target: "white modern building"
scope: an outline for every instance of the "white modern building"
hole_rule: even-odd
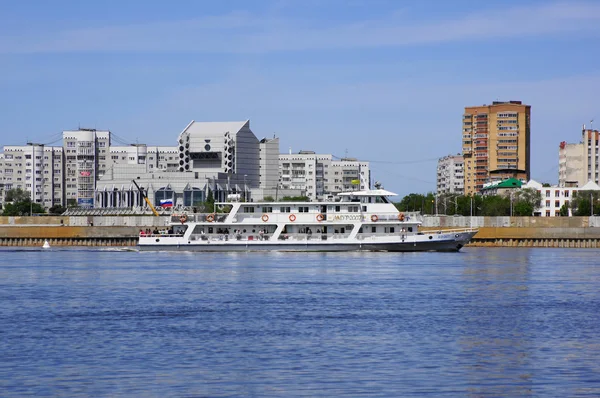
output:
[[[295,154],[279,154],[279,185],[281,189],[299,190],[311,200],[319,200],[326,199],[344,191],[360,190],[369,189],[371,182],[369,163],[352,158],[343,158],[339,160],[334,160],[332,154],[317,154],[312,151],[301,151]]]
[[[591,180],[597,184],[600,183],[599,175],[600,167],[599,157],[600,153],[598,144],[600,135],[598,130],[587,129],[584,124],[581,134],[582,134],[580,143],[576,144],[570,144],[564,141],[560,143],[559,150],[559,186],[563,187],[576,186],[581,187]]]
[[[261,166],[272,164],[278,159],[272,148],[279,140],[266,140],[260,143],[250,128],[250,124],[247,120],[239,122],[190,122],[177,138],[177,147],[122,147],[114,149],[115,162],[97,182],[95,196],[96,207],[102,208],[113,207],[129,207],[143,205],[142,199],[132,181],[135,180],[137,184],[145,190],[149,198],[155,206],[161,206],[161,201],[172,200],[174,206],[192,206],[206,200],[210,191],[217,200],[225,201],[229,195],[234,194],[251,201],[254,192],[259,193],[261,182],[267,185],[274,177],[267,172],[261,175]]]
[[[450,155],[441,158],[438,160],[437,169],[437,181],[436,185],[438,194],[451,194],[464,195],[464,159],[462,155]]]
[[[569,205],[575,193],[581,191],[600,191],[600,186],[594,182],[591,181],[580,187],[560,187],[562,186],[545,187],[540,183],[534,180],[531,180],[520,188],[532,188],[538,190],[542,196],[541,202],[538,208],[534,211],[534,215],[544,217],[553,217],[560,216],[560,210],[563,205]],[[572,215],[570,207],[569,209],[569,216]]]

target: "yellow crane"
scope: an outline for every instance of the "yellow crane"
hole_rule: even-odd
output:
[[[159,214],[154,207],[151,202],[148,198],[143,188],[140,187],[135,180],[132,180],[134,184],[142,196],[145,201],[148,205],[154,214],[154,215],[158,217],[160,215]]]

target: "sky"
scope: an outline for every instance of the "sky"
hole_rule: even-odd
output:
[[[266,0],[180,1],[129,0],[79,1],[0,0],[0,146],[52,142],[65,130],[81,127],[109,129],[125,142],[174,146],[178,135],[190,121],[249,121],[257,138],[279,136],[281,152],[308,150],[371,161],[372,178],[400,195],[435,191],[437,158],[461,152],[461,118],[465,106],[483,105],[496,100],[520,100],[531,106],[531,174],[538,182],[558,182],[558,146],[561,141],[580,142],[581,127],[596,118],[600,127],[600,1],[525,1],[479,2],[468,0]]]

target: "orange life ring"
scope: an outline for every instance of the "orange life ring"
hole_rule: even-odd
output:
[[[371,217],[371,221],[373,222],[377,222],[378,220],[378,216],[376,215],[372,215]]]
[[[399,213],[398,218],[399,221],[404,221],[405,217],[404,213],[400,212],[402,213]]]
[[[296,216],[293,214],[292,213],[289,217],[289,219],[292,223],[293,222],[296,220]]]
[[[213,222],[215,218],[214,214],[209,214],[206,216],[206,220],[209,222]]]
[[[325,218],[326,217],[322,214],[318,214],[316,217],[316,220],[320,222],[324,220]]]
[[[183,214],[184,215],[181,215],[179,219],[182,224],[183,224],[188,221],[187,215]]]
[[[269,220],[269,216],[267,214],[263,214],[261,218],[263,222],[267,222]]]

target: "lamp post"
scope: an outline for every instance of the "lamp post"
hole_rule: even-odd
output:
[[[249,201],[247,199],[247,187],[246,182],[247,174],[244,174],[244,200],[245,202]]]

